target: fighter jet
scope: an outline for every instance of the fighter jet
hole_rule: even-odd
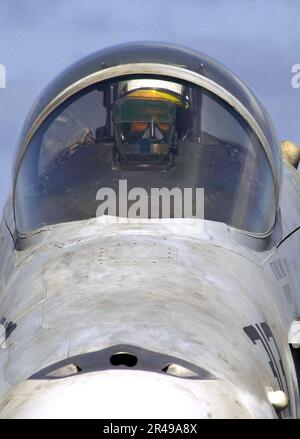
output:
[[[172,45],[146,42],[121,45],[99,51],[73,65],[50,84],[34,105],[25,122],[18,142],[13,171],[12,192],[5,205],[0,233],[0,418],[300,418],[299,395],[300,363],[300,178],[295,168],[283,158],[280,143],[265,109],[245,84],[229,70],[206,55]]]

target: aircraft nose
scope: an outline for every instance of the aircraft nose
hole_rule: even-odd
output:
[[[7,341],[8,358],[5,365],[5,380],[15,387],[0,408],[0,417],[116,417],[207,418],[272,417],[276,415],[266,396],[266,386],[277,389],[272,370],[260,344],[255,345],[243,329],[270,316],[272,309],[265,299],[269,285],[262,270],[250,261],[233,252],[204,242],[180,242],[151,236],[135,236],[111,237],[109,244],[103,239],[99,249],[99,242],[75,244],[43,262],[43,276],[21,283],[31,289],[22,298],[30,297],[31,290],[38,292],[35,298],[37,303],[28,313],[17,320],[17,326]],[[70,361],[82,355],[86,360],[79,364],[82,373],[58,379],[27,379],[42,370],[60,362]],[[214,381],[203,375],[198,379],[173,377],[162,372],[170,360],[164,357],[172,357],[175,364],[191,363],[214,375]],[[111,348],[110,353],[128,352],[138,356],[138,366],[126,372],[112,369],[106,350]],[[254,278],[264,293],[260,295],[261,305],[258,311],[253,305],[258,293],[253,287]],[[41,285],[45,288],[44,295],[40,297]]]
[[[108,370],[99,372],[84,373],[58,379],[27,380],[20,385],[7,396],[0,407],[1,418],[97,418],[108,419],[115,418],[138,419],[164,419],[231,418],[252,418],[247,410],[238,400],[229,387],[219,380],[197,380],[180,378],[151,372],[119,370]]]

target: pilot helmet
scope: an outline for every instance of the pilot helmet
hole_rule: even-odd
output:
[[[189,105],[188,100],[179,93],[178,90],[174,90],[174,83],[170,83],[166,81],[158,81],[162,84],[156,84],[155,81],[148,80],[140,81],[136,80],[127,82],[120,97],[114,102],[112,110],[117,161],[123,165],[131,165],[148,167],[154,164],[171,165],[177,152],[177,141],[178,137],[176,120],[179,111],[188,111]]]

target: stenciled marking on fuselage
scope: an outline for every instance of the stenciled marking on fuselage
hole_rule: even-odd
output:
[[[283,261],[279,258],[271,262],[270,261],[270,266],[277,281],[279,281],[285,277],[287,276]]]
[[[277,343],[269,325],[265,322],[261,322],[260,324],[251,325],[243,328],[244,331],[253,343],[253,344],[257,345],[257,342],[260,341],[269,359],[269,364],[273,374],[279,385],[279,389],[287,393],[289,397],[289,392],[288,385],[279,349]],[[289,414],[289,408],[284,410],[287,417]],[[282,412],[278,412],[278,417],[282,417]],[[272,339],[273,341],[273,347],[272,344]]]
[[[17,325],[17,324],[11,321],[9,321],[4,317],[3,316],[0,320],[0,348],[6,348],[6,342],[9,337],[14,330],[16,329]]]

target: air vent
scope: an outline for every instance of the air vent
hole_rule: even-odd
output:
[[[171,363],[171,364],[166,365],[162,370],[164,372],[170,375],[182,378],[189,378],[196,377],[199,375],[198,374],[189,369],[179,365]]]
[[[111,365],[116,366],[120,366],[133,367],[137,364],[137,360],[138,361],[136,356],[132,354],[124,352],[119,352],[114,354],[110,357],[110,361]]]
[[[47,374],[47,377],[52,378],[63,378],[74,375],[80,372],[81,370],[82,369],[78,366],[74,364],[68,364],[68,365],[61,367],[52,371]]]

